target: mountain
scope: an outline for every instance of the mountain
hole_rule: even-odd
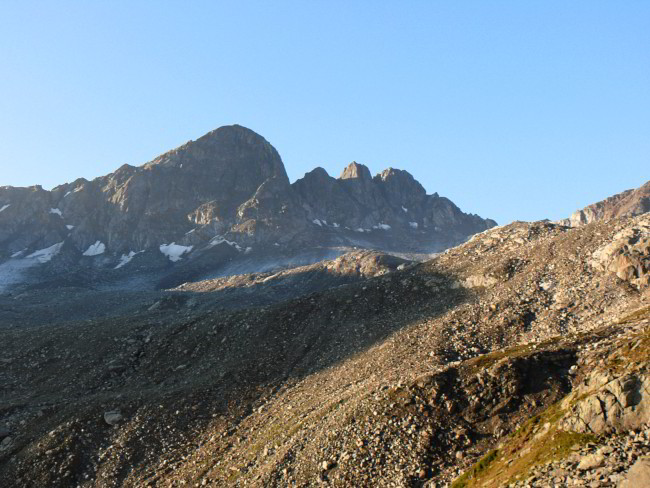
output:
[[[265,139],[248,129],[237,125],[222,127],[167,153],[140,167],[125,165],[113,173],[90,181],[79,179],[47,191],[38,186],[27,188],[0,187],[0,291],[24,282],[50,286],[60,285],[151,288],[176,285],[190,279],[215,277],[238,263],[248,272],[319,250],[326,254],[327,250],[363,248],[406,254],[427,254],[444,250],[467,239],[471,235],[494,226],[496,222],[464,213],[445,197],[429,194],[407,171],[388,169],[372,178],[368,168],[355,162],[350,164],[336,180],[319,167],[291,185],[279,154]]]
[[[567,219],[562,220],[561,223],[568,226],[575,227],[588,224],[598,220],[609,219],[626,216],[635,216],[650,211],[650,180],[637,189],[630,189],[610,197],[602,201],[589,205],[581,210],[576,211]]]
[[[494,223],[460,212],[448,199],[427,193],[407,172],[389,169],[373,177],[365,166],[352,162],[337,179],[318,168],[290,185],[277,155],[263,139],[240,127],[218,129],[194,148],[192,142],[139,168],[122,168],[112,175],[52,190],[4,188],[0,215],[7,211],[6,244],[32,237],[47,248],[29,247],[0,263],[9,291],[0,295],[0,483],[3,488],[60,487],[106,488],[150,486],[265,487],[303,486],[432,488],[586,486],[648,487],[650,444],[650,213],[639,214],[631,194],[607,200],[622,213],[573,228],[549,221],[512,223],[464,237],[466,230]],[[463,242],[424,260],[406,259],[412,251],[456,240]],[[182,178],[184,169],[210,179],[212,164],[223,173],[206,186]],[[89,203],[87,215],[63,200],[76,194]],[[232,160],[237,160],[239,182],[229,178]],[[73,214],[79,233],[65,227]],[[16,285],[15,275],[22,273],[31,281]],[[149,246],[136,254],[126,251],[135,245]]]
[[[358,251],[321,263],[285,271],[217,278],[183,285],[172,291],[34,289],[0,297],[0,385],[0,477],[3,488],[43,487],[244,486],[427,487],[619,486],[638,487],[650,445],[650,214],[599,221],[575,229],[549,222],[515,223],[489,230],[423,263],[408,262],[377,252]],[[366,174],[361,184],[372,189]]]

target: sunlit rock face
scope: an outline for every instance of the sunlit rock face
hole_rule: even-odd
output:
[[[639,188],[628,190],[612,196],[602,201],[595,203],[575,212],[567,219],[563,219],[561,223],[568,226],[577,227],[591,223],[600,220],[606,220],[618,217],[630,217],[642,214],[650,211],[650,180]]]

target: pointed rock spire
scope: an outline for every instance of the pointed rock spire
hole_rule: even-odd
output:
[[[369,169],[365,165],[357,163],[356,161],[352,161],[344,170],[339,178],[343,180],[346,179],[352,179],[371,180],[372,178]]]

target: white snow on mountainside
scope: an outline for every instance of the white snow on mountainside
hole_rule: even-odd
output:
[[[183,254],[191,252],[194,246],[186,246],[178,245],[173,242],[170,244],[164,244],[160,245],[160,251],[169,258],[171,262],[176,262],[182,259]]]

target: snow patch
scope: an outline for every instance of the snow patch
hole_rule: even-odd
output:
[[[9,207],[10,207],[10,204],[7,204],[5,205],[0,208],[0,212],[4,211],[5,210]]]
[[[22,256],[26,251],[28,249],[24,249],[22,250],[12,254],[11,257],[12,258],[18,258]]]
[[[196,229],[191,229],[190,231],[186,232],[185,236],[186,235],[188,235],[194,233]]]
[[[56,208],[51,208],[49,212],[51,214],[55,214],[61,216],[62,216],[62,213],[60,209]]]
[[[337,223],[335,222],[331,225],[335,228],[339,228],[341,226]]]
[[[145,251],[133,252],[135,251],[130,251],[129,254],[123,254],[120,259],[120,261],[114,269],[118,269],[124,266],[130,262],[133,258],[134,256],[143,252]]]
[[[391,228],[391,226],[387,224],[381,223],[373,227],[373,229],[390,230]]]
[[[73,225],[66,225],[66,228],[69,230],[71,230],[75,228],[75,226]]]
[[[175,244],[175,241],[170,244],[162,244],[159,248],[161,252],[169,258],[171,262],[176,262],[182,259],[183,254],[191,252],[194,246],[184,246]]]
[[[323,224],[322,223],[319,219],[314,219],[312,222],[317,225],[322,227]]]
[[[71,193],[72,195],[72,191],[68,191],[68,192],[64,194],[64,198],[70,195]]]
[[[416,222],[409,222],[409,226],[414,229],[417,229],[418,227],[418,223]]]
[[[63,245],[63,242],[61,242],[49,247],[44,249],[38,250],[31,254],[26,257],[26,259],[35,259],[40,263],[44,263],[48,262],[57,254],[58,254]]]
[[[403,206],[401,207],[404,212],[407,213],[408,213],[408,209]]]
[[[222,243],[225,243],[233,247],[239,251],[242,251],[242,248],[236,243],[235,242],[226,240],[225,238],[219,235],[218,235],[214,237],[208,242],[209,247],[213,247]]]
[[[95,256],[103,254],[105,251],[106,247],[102,242],[98,240],[87,249],[83,254],[83,256]]]
[[[252,252],[253,248],[251,247],[247,247],[244,252],[246,254],[250,254],[248,253]]]

